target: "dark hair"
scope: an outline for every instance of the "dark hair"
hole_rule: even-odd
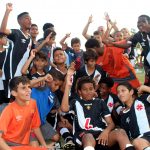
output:
[[[83,57],[85,62],[86,62],[90,59],[92,59],[97,60],[98,56],[96,52],[92,49],[89,49],[83,53]]]
[[[15,77],[11,79],[9,85],[10,91],[15,90],[13,91],[17,91],[18,86],[21,82],[24,86],[26,84],[30,84],[30,80],[25,76],[17,76],[19,77]]]
[[[100,35],[100,31],[95,31],[94,30],[93,35]]]
[[[108,86],[106,87],[112,88],[114,84],[114,82],[112,78],[110,77],[105,77],[107,78],[102,78],[99,83],[99,84],[104,83]]]
[[[25,15],[29,15],[29,13],[27,12],[23,12],[21,13],[17,16],[17,20],[18,20],[24,16]]]
[[[49,28],[54,28],[54,25],[51,23],[45,23],[43,26],[43,31],[44,31]]]
[[[43,59],[47,61],[47,57],[45,53],[41,51],[40,51],[36,53],[35,56],[34,60],[39,59]]]
[[[73,45],[78,43],[81,44],[80,39],[76,37],[74,38],[72,38],[71,41],[71,46],[73,46]]]
[[[81,90],[82,86],[87,83],[92,83],[94,88],[95,88],[95,82],[92,78],[88,76],[86,76],[79,78],[79,80],[77,82],[77,91],[80,90]]]
[[[51,38],[56,36],[56,32],[53,30],[49,28],[45,30],[44,33],[44,39],[51,33],[52,33],[51,36]]]
[[[150,25],[150,17],[147,15],[141,15],[137,18],[139,19],[140,18],[145,18],[148,22]],[[144,22],[145,22],[145,20],[141,21]]]
[[[55,47],[57,48],[54,48],[53,53],[53,58],[56,51],[62,51],[64,52],[65,51],[61,49],[63,48],[59,47]]]
[[[7,34],[3,33],[5,32],[0,32],[0,38],[7,37]]]
[[[85,44],[86,49],[93,48],[100,48],[100,44],[99,41],[93,38],[91,38],[87,40]]]
[[[121,82],[123,83],[119,83],[117,87],[118,88],[120,86],[125,86],[130,92],[133,88],[134,91],[134,89],[131,85],[130,83],[126,82]]]
[[[31,27],[35,27],[33,26],[38,27],[37,24],[31,24]]]
[[[57,80],[64,81],[65,77],[66,76],[59,71],[59,70],[52,67],[48,72],[53,78],[55,80]]]

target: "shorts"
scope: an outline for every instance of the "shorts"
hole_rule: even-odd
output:
[[[138,138],[142,138],[148,141],[149,143],[150,141],[150,132],[146,132],[148,133],[144,133],[144,134],[139,136]]]
[[[77,145],[82,145],[82,139],[83,135],[90,133],[92,134],[95,139],[97,139],[99,135],[100,135],[102,131],[82,131],[78,132],[75,132],[74,135],[74,143],[79,144]]]
[[[46,122],[45,124],[40,127],[42,134],[45,140],[49,140],[53,138],[53,135],[54,137],[57,133],[57,132],[52,126],[50,123]]]

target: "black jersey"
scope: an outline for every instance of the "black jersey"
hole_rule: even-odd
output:
[[[73,110],[75,114],[74,122],[75,128],[75,132],[86,131],[84,130],[94,131],[102,131],[106,128],[106,124],[103,120],[104,117],[110,116],[110,113],[106,105],[103,101],[99,99],[95,99],[86,101],[82,99],[78,98],[79,99],[72,99],[70,103],[70,110]]]
[[[22,31],[17,29],[13,29],[12,28],[11,33],[8,37],[9,39],[13,41],[13,50],[11,52],[9,59],[7,59],[7,61],[5,65],[8,67],[6,68],[10,68],[10,72],[9,70],[7,70],[8,74],[8,76],[7,74],[8,79],[13,78],[15,76],[20,76],[21,74],[21,70],[22,68],[29,56],[31,48],[32,48],[32,41],[30,37],[26,37]]]
[[[143,96],[136,99],[133,103],[130,109],[131,110],[125,110],[122,112],[121,119],[121,126],[125,129],[127,133],[130,138],[130,139],[134,139],[138,137],[143,135],[145,133],[150,132],[150,103],[149,105],[150,99],[150,95],[143,95]]]

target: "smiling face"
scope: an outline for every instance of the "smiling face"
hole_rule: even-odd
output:
[[[53,58],[55,63],[58,64],[64,64],[66,61],[66,57],[64,51],[60,50],[58,50],[54,52],[54,54]]]
[[[89,101],[87,100],[92,100],[94,98],[95,94],[95,89],[93,83],[84,83],[81,88],[81,90],[78,90],[79,96],[81,96],[83,99]]]
[[[17,85],[17,90],[12,90],[11,94],[15,97],[15,100],[21,104],[25,104],[30,100],[31,96],[31,88],[29,83],[25,84],[19,83],[18,87]]]

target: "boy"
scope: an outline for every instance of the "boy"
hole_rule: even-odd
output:
[[[111,146],[116,143],[118,142],[119,145],[121,149],[133,149],[133,147],[131,146],[126,134],[121,130],[113,130],[114,128],[114,124],[111,118],[110,114],[106,105],[102,100],[94,98],[95,94],[95,83],[91,78],[87,77],[80,78],[79,83],[78,81],[77,89],[79,97],[75,99],[73,99],[69,106],[69,101],[68,102],[69,97],[69,91],[72,84],[72,80],[71,79],[73,74],[73,70],[71,68],[68,72],[67,76],[67,80],[64,94],[61,106],[62,111],[67,112],[69,108],[75,111],[75,120],[74,118],[75,130],[74,136],[75,138],[75,142],[83,146],[84,150],[93,150],[95,149],[96,141],[103,146]],[[102,120],[103,117],[107,123],[107,127],[106,125]]]
[[[35,101],[31,99],[30,94],[31,94],[30,81],[27,77],[23,76],[19,76],[21,77],[16,77],[11,80],[9,85],[12,96],[15,97],[15,101],[9,104],[3,111],[0,117],[0,149],[5,150],[11,150],[10,146],[24,146],[29,145],[31,130],[36,135],[39,141],[43,146],[48,148],[48,147],[45,142],[40,130],[39,125],[40,127],[40,119]],[[49,148],[52,148],[51,145]],[[32,145],[32,141],[30,144]]]
[[[123,106],[121,106],[121,103],[119,99],[116,94],[111,93],[111,88],[112,88],[114,83],[112,79],[113,78],[107,77],[105,79],[104,77],[101,81],[100,79],[98,91],[99,98],[103,100],[106,104],[111,114],[113,120],[115,124],[120,125],[119,115],[121,110]]]
[[[69,59],[69,63],[68,65],[69,67],[72,61],[73,63],[73,60],[76,64],[76,68],[77,70],[81,68],[83,66],[84,66],[83,54],[83,50],[80,49],[81,45],[80,39],[76,37],[71,39],[71,47],[73,48],[67,47],[67,46],[65,42],[65,41],[69,36],[70,38],[70,35],[71,33],[67,34],[66,35],[60,42],[60,45],[61,43],[62,47],[66,47],[65,51],[67,54]]]
[[[52,68],[49,72],[53,80],[50,81],[52,82],[47,82],[47,86],[46,86],[41,90],[38,88],[32,88],[32,92],[31,97],[35,99],[36,100],[39,112],[41,121],[41,127],[40,127],[44,138],[45,140],[49,140],[50,139],[56,142],[59,141],[60,136],[59,135],[49,122],[48,123],[46,119],[49,112],[53,113],[57,113],[60,105],[58,100],[54,92],[59,89],[59,88],[62,84],[64,80],[64,75],[60,72],[54,68]]]

